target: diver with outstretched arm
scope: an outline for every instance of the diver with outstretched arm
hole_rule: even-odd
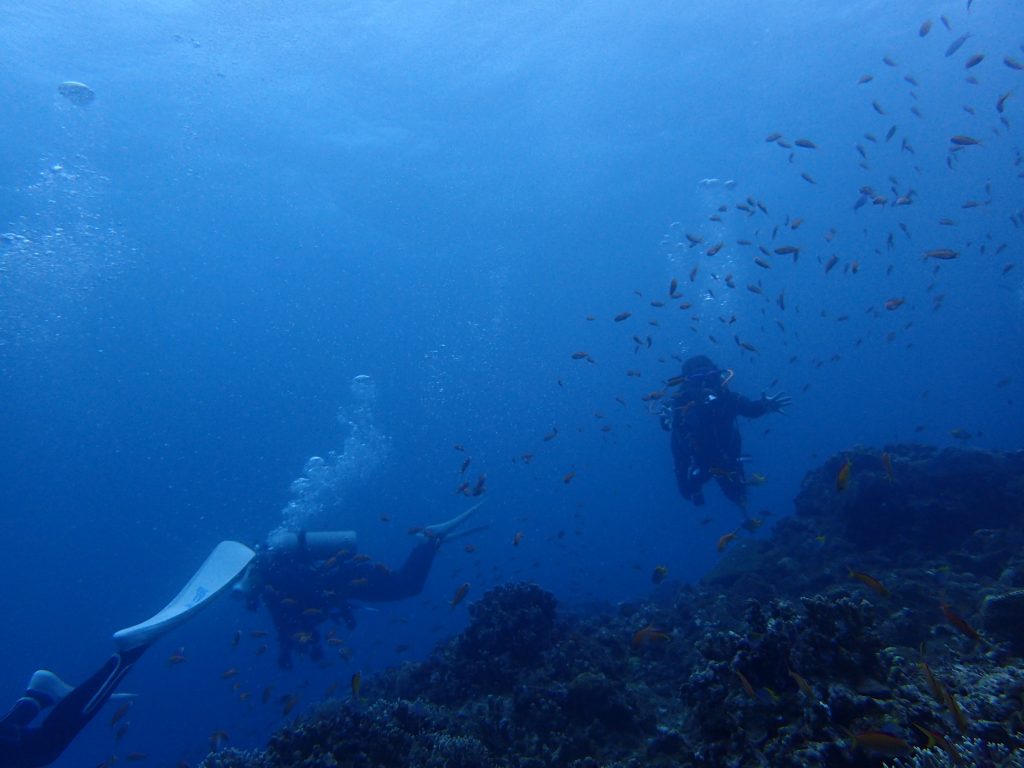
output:
[[[113,637],[117,650],[93,675],[77,687],[70,686],[50,671],[38,670],[32,675],[25,693],[0,720],[0,768],[38,768],[54,762],[110,698],[121,681],[152,643],[193,615],[230,585],[246,568],[256,553],[238,542],[226,541],[219,544],[178,595],[159,612],[148,620],[115,633]],[[38,714],[52,706],[51,711],[39,725],[32,725]]]

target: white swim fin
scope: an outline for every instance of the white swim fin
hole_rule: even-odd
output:
[[[181,591],[158,613],[146,621],[118,631],[113,636],[116,647],[122,652],[151,643],[189,618],[226,588],[240,575],[255,556],[254,552],[243,544],[232,541],[224,541],[217,546]]]

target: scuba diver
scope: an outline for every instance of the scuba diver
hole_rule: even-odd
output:
[[[317,626],[327,619],[341,620],[351,628],[356,624],[348,600],[373,601],[396,601],[420,593],[440,545],[480,507],[479,503],[453,519],[416,530],[417,543],[400,569],[396,571],[355,552],[356,536],[354,531],[312,532],[280,531],[271,536],[269,545],[257,552],[235,541],[221,542],[178,594],[164,608],[148,620],[114,633],[115,653],[81,685],[73,688],[48,669],[35,671],[23,694],[0,720],[0,768],[41,768],[55,761],[112,696],[122,679],[155,641],[189,618],[238,580],[235,590],[248,594],[250,607],[254,609],[261,597],[267,605],[280,636],[280,665],[291,666],[291,652],[297,645],[315,660],[323,656]],[[53,708],[40,724],[32,724],[41,712]],[[463,532],[458,536],[473,534],[483,527]]]
[[[443,542],[473,534],[486,525],[455,534],[455,530],[473,515],[481,504],[477,504],[446,522],[413,529],[417,542],[400,568],[395,570],[357,551],[355,531],[296,532],[283,530],[272,533],[265,548],[260,548],[251,566],[234,590],[245,596],[248,609],[257,611],[261,600],[267,607],[277,632],[279,645],[278,666],[291,669],[293,651],[299,651],[317,662],[323,658],[323,646],[319,626],[327,621],[341,621],[351,630],[357,624],[349,601],[372,602],[396,601],[420,594],[437,552]]]
[[[31,677],[25,693],[0,720],[0,765],[4,768],[39,768],[55,761],[109,699],[122,679],[154,641],[193,615],[229,586],[246,568],[256,553],[238,542],[226,541],[220,543],[177,596],[152,618],[113,634],[116,651],[91,677],[77,687],[70,686],[50,671],[38,670]],[[39,714],[52,706],[51,710],[38,726],[31,724]]]
[[[747,483],[744,472],[740,433],[736,421],[737,415],[755,419],[769,413],[780,412],[793,401],[784,393],[769,395],[762,393],[760,400],[751,400],[727,389],[734,372],[720,369],[706,356],[698,355],[685,360],[678,378],[679,389],[667,402],[660,418],[663,429],[671,432],[671,447],[678,487],[683,497],[699,506],[705,503],[702,487],[713,476],[725,495],[744,510],[747,498]]]

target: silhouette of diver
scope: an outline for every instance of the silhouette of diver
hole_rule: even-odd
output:
[[[184,621],[212,600],[243,572],[256,553],[243,545],[230,541],[219,544],[178,595],[156,615],[146,621],[114,633],[116,651],[85,683],[73,688],[48,670],[38,670],[31,677],[25,693],[0,720],[0,767],[5,768],[38,768],[54,762],[109,699],[122,679],[154,641]],[[31,725],[39,713],[51,707],[51,711],[39,725]]]
[[[35,671],[24,693],[0,720],[0,768],[39,768],[53,763],[114,694],[119,683],[155,640],[192,616],[244,574],[243,583],[236,588],[250,594],[250,607],[261,597],[266,602],[279,633],[281,648],[280,665],[290,666],[291,652],[297,643],[315,659],[322,655],[316,626],[328,618],[342,619],[350,628],[355,622],[347,600],[396,601],[416,594],[422,589],[438,548],[479,508],[478,504],[449,521],[419,529],[418,542],[398,572],[355,554],[355,533],[351,531],[279,533],[260,554],[235,541],[221,542],[175,598],[149,620],[114,633],[116,652],[80,686],[72,687],[48,670]],[[41,712],[53,708],[39,725],[31,724]],[[480,528],[461,533],[467,536]]]
[[[419,529],[416,533],[417,542],[398,571],[357,552],[355,531],[299,532],[286,531],[273,534],[235,589],[246,596],[248,609],[257,611],[261,600],[266,605],[276,628],[279,646],[278,666],[290,669],[294,650],[307,655],[316,662],[324,658],[320,625],[329,620],[343,622],[351,631],[356,623],[349,601],[372,602],[398,601],[415,595],[422,590],[438,549],[479,508],[477,504],[451,520]],[[480,527],[458,533],[458,537],[475,533]]]
[[[663,429],[671,432],[671,447],[678,487],[683,497],[699,506],[704,504],[703,485],[713,476],[725,495],[740,507],[745,508],[747,497],[747,485],[743,464],[741,437],[736,421],[737,417],[758,418],[768,413],[779,412],[791,403],[791,398],[782,393],[767,395],[763,393],[759,400],[751,400],[730,390],[727,386],[733,375],[732,371],[719,369],[707,356],[697,355],[686,360],[683,364],[677,392],[667,401],[660,418]]]

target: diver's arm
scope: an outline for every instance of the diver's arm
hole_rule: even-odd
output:
[[[791,403],[793,399],[781,392],[774,395],[763,394],[759,400],[752,400],[735,393],[731,393],[738,414],[748,418],[758,418],[769,413],[780,412]]]

